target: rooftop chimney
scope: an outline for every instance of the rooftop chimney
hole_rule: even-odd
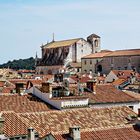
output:
[[[93,80],[87,81],[87,88],[91,90],[95,95],[96,93],[96,80],[95,79]]]
[[[0,113],[0,135],[3,134],[4,134],[4,119],[1,115]]]
[[[42,85],[42,92],[47,93],[51,93],[52,91],[50,84],[51,83],[47,83],[43,82]]]
[[[81,139],[80,132],[80,127],[78,126],[73,126],[75,127],[70,127],[69,129],[69,133],[70,137],[74,140],[80,140]]]
[[[35,130],[31,127],[29,128],[28,129],[28,140],[35,140]]]

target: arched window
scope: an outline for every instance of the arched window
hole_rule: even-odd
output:
[[[95,47],[98,47],[98,40],[96,40],[94,41]]]

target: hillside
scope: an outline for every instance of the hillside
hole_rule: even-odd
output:
[[[31,69],[35,69],[34,65],[35,67],[35,59],[32,57],[25,59],[21,59],[17,60],[9,61],[6,63],[0,65],[0,68],[8,68],[9,66],[9,68],[17,70],[22,69],[29,69],[29,70]]]

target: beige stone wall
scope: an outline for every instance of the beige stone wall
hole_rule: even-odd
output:
[[[111,57],[104,57],[103,59],[96,59],[98,58],[94,59],[82,59],[82,73],[84,73],[86,69],[87,72],[88,74],[91,68],[93,73],[97,73],[97,66],[100,65],[102,66],[102,73],[107,74],[113,69],[116,70],[120,69],[121,70],[130,69],[130,65],[132,68],[136,68],[137,71],[140,72],[140,55],[138,56],[127,56]],[[92,64],[90,64],[90,61],[92,61]],[[97,60],[98,60],[98,64],[97,61]],[[86,65],[85,63],[86,60]]]
[[[132,57],[128,56],[121,56],[117,57],[105,57],[101,63],[101,64],[103,68],[103,73],[109,73],[111,69],[117,70],[119,69],[121,70],[130,69],[130,65],[133,69],[135,67],[137,71],[139,71],[140,73],[140,56],[130,56]]]

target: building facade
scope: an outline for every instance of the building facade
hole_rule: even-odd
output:
[[[89,36],[88,35],[87,40],[86,40],[82,38],[73,39],[60,41],[53,41],[44,45],[41,46],[42,52],[42,58],[35,64],[37,64],[36,71],[39,74],[55,74],[61,69],[66,67],[72,63],[76,63],[81,62],[81,58],[92,53],[99,52],[100,50],[100,37],[94,34],[93,34]]]
[[[140,72],[140,49],[133,49],[129,50],[125,50],[109,51],[102,51],[98,53],[88,55],[82,58],[82,73],[86,73],[84,72],[90,73],[90,71],[94,73],[98,73],[107,74],[112,70],[134,70],[138,72]]]

